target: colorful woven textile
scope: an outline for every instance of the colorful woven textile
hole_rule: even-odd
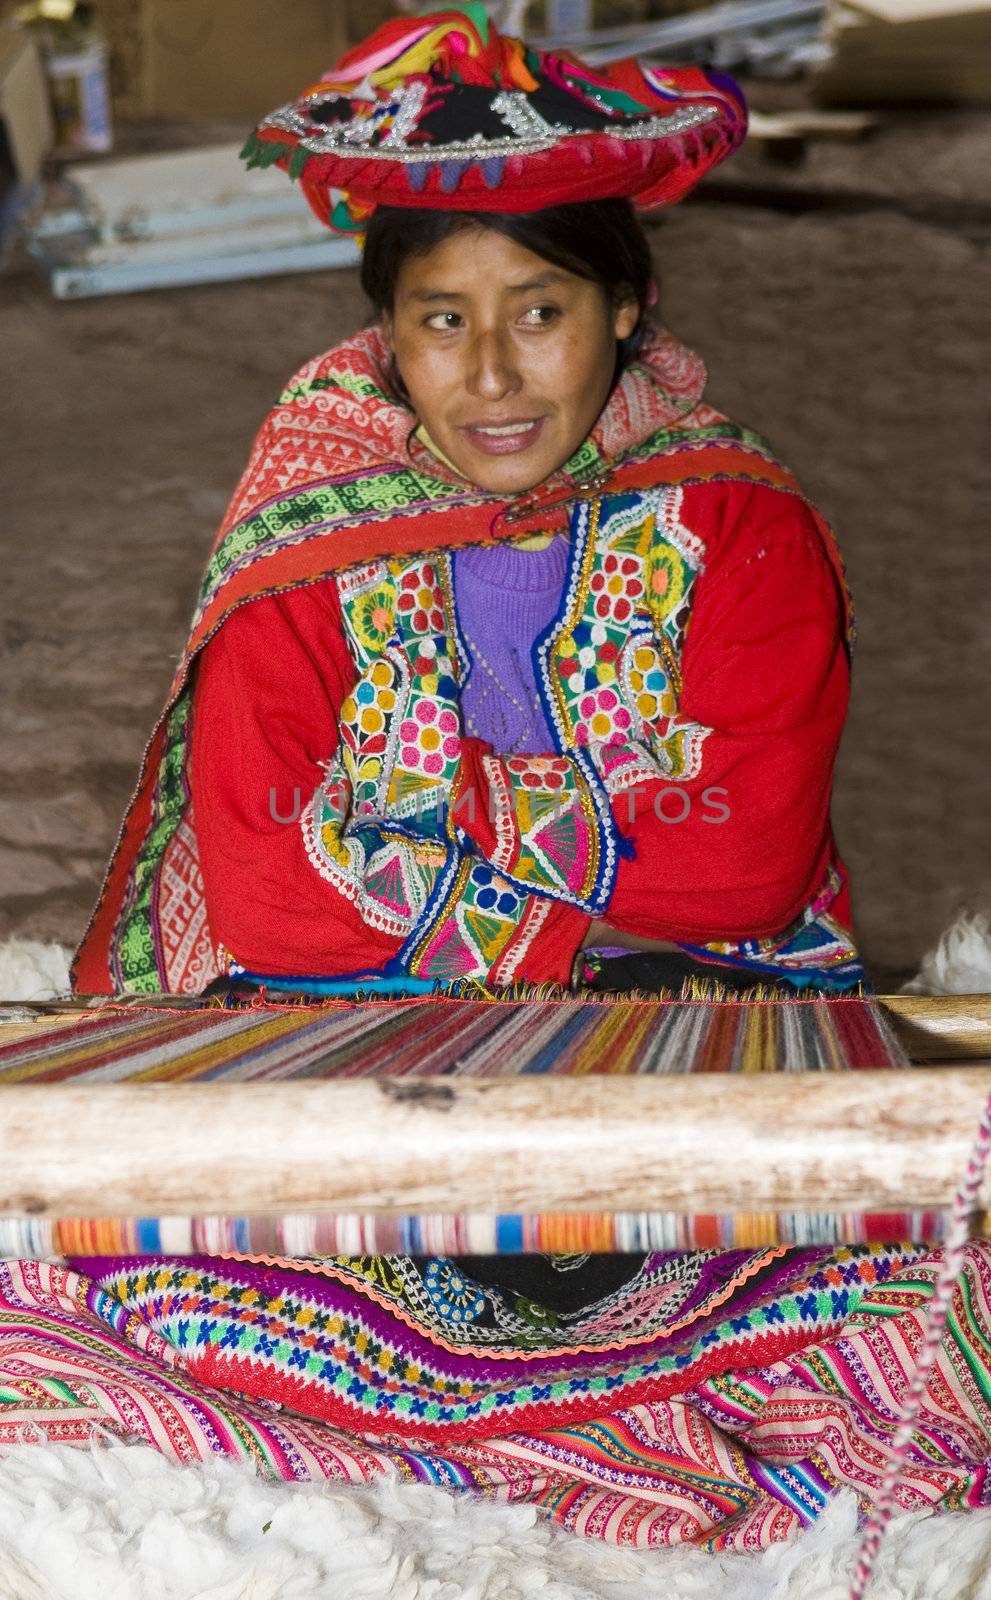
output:
[[[58,1031],[0,1046],[0,1083],[112,1082],[267,1081],[304,1077],[577,1075],[676,1072],[847,1070],[907,1066],[907,1058],[877,1004],[865,996],[755,1000],[745,997],[708,1002],[599,996],[595,998],[462,999],[440,996],[287,1006],[256,1004],[240,1009],[109,1004],[81,1014],[80,1020]]]
[[[364,1480],[384,1470],[534,1505],[569,1530],[619,1544],[649,1546],[687,1541],[753,1551],[814,1520],[833,1491],[851,1486],[867,1508],[883,1472],[899,1399],[914,1359],[939,1262],[916,1246],[651,1257],[622,1289],[566,1324],[539,1324],[540,1307],[495,1303],[445,1262],[344,1261],[294,1272],[247,1262],[100,1263],[99,1281],[38,1261],[0,1263],[0,1447],[25,1436],[84,1443],[100,1428],[143,1439],[181,1462],[222,1454],[250,1460],[275,1477]],[[986,1361],[991,1334],[991,1249],[972,1245],[897,1497],[902,1509],[961,1508],[988,1503],[991,1397]],[[470,1318],[493,1329],[485,1345]]]
[[[441,997],[288,1007],[258,1006],[240,1010],[107,1006],[58,1031],[0,1047],[0,1091],[4,1084],[107,1083],[269,1082],[305,1078],[559,1075],[789,1070],[810,1071],[907,1066],[906,1058],[875,1002],[852,996],[833,999],[723,1000],[712,1004],[620,998],[477,1001]],[[278,1254],[600,1252],[785,1243],[818,1244],[911,1237],[937,1242],[943,1234],[943,1213],[860,1214],[787,1212],[717,1216],[656,1213],[505,1215],[371,1215],[80,1219],[0,1218],[0,1250],[13,1255],[252,1251]]]

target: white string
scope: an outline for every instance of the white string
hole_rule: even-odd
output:
[[[890,1460],[862,1538],[852,1580],[849,1600],[863,1600],[869,1579],[895,1507],[894,1492],[909,1455],[915,1428],[926,1392],[928,1378],[941,1344],[954,1291],[960,1276],[971,1231],[971,1223],[991,1149],[991,1097],[989,1093],[963,1177],[954,1200],[950,1224],[944,1244],[939,1274],[923,1323],[923,1342],[912,1379],[903,1398],[898,1424],[890,1445]]]

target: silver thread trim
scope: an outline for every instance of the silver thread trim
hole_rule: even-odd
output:
[[[428,93],[428,85],[422,81],[413,81],[401,91],[398,109],[394,115],[393,125],[382,141],[381,149],[404,148],[409,135],[413,129],[425,103]]]
[[[492,156],[527,155],[550,149],[570,139],[606,137],[631,142],[675,137],[720,116],[720,108],[710,105],[687,107],[666,116],[652,116],[627,126],[607,126],[598,131],[574,130],[546,123],[537,112],[533,114],[547,133],[494,139],[475,133],[470,139],[438,145],[412,146],[388,143],[395,133],[395,126],[378,147],[366,144],[379,120],[373,117],[355,118],[350,124],[337,124],[332,131],[325,132],[291,104],[277,110],[264,119],[260,126],[293,133],[311,154],[326,155],[360,156],[364,159],[390,160],[401,163],[436,163],[442,160],[478,160]],[[504,98],[525,99],[523,95]],[[411,129],[418,113],[413,114]]]
[[[528,96],[524,93],[502,91],[491,100],[491,107],[517,138],[525,142],[544,142],[576,131],[563,124],[550,124],[530,103]]]

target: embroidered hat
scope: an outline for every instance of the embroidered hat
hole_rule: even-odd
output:
[[[596,71],[568,52],[542,52],[495,31],[482,4],[468,3],[418,18],[390,20],[341,58],[334,70],[297,100],[269,114],[247,141],[241,156],[252,166],[280,165],[299,181],[316,215],[338,233],[360,234],[376,204],[462,210],[531,211],[562,203],[629,195],[642,210],[676,201],[743,140],[746,129],[745,101],[733,79],[698,69],[649,67],[630,58]]]

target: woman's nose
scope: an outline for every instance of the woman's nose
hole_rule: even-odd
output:
[[[482,399],[497,400],[520,389],[522,381],[514,355],[511,341],[496,330],[478,333],[470,347],[466,381],[468,390]]]

